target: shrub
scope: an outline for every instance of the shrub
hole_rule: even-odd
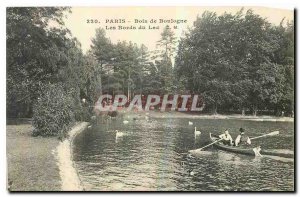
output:
[[[66,92],[61,84],[51,84],[42,88],[41,97],[36,100],[38,101],[34,104],[33,115],[33,122],[34,130],[33,135],[52,136],[57,136],[61,139],[67,136],[67,132],[75,121],[74,114],[74,99],[71,95]]]
[[[88,122],[90,121],[90,117],[91,115],[87,108],[87,107],[78,106],[78,108],[77,106],[74,112],[75,116],[75,120],[78,121],[84,121]]]

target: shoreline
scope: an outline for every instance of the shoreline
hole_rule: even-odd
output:
[[[56,149],[57,153],[57,163],[59,168],[59,172],[61,179],[61,190],[64,191],[84,191],[84,188],[77,173],[77,171],[75,167],[74,166],[72,149],[73,145],[73,141],[77,135],[86,129],[89,123],[87,122],[82,122],[77,124],[69,131],[69,135],[64,141],[60,142]]]
[[[198,114],[186,113],[174,111],[167,112],[153,111],[144,112],[146,111],[137,112],[133,112],[135,113],[125,111],[121,111],[121,114],[128,117],[135,117],[135,118],[142,115],[148,116],[152,118],[180,118],[201,119],[234,119],[238,120],[255,121],[259,121],[280,122],[294,122],[294,118],[292,117],[280,117],[263,115],[259,116],[247,115],[244,116],[239,114],[224,115],[220,114],[213,115],[205,114]]]

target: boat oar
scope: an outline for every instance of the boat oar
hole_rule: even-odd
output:
[[[214,144],[224,139],[220,139],[218,140],[217,140],[201,148],[193,150],[188,151],[190,152],[197,151],[201,151],[201,150]]]
[[[279,131],[275,131],[273,132],[259,136],[251,138],[250,137],[251,140],[263,137],[270,136],[274,136],[279,134]]]
[[[259,136],[251,138],[250,138],[251,140],[256,139],[263,137],[270,136],[278,135],[279,133],[279,131],[275,131],[273,132]],[[218,140],[217,140],[201,148],[193,150],[191,150],[188,152],[200,151],[205,148],[210,146],[224,139],[220,139]]]

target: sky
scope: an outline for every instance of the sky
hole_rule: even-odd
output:
[[[178,38],[183,35],[183,31],[187,31],[188,27],[192,27],[193,23],[196,19],[198,14],[200,17],[205,10],[216,12],[218,16],[225,12],[234,14],[239,11],[242,7],[73,7],[71,15],[70,13],[65,20],[65,24],[71,31],[73,36],[77,38],[81,43],[83,52],[85,52],[90,49],[91,40],[95,35],[95,30],[100,27],[105,28],[111,28],[115,26],[116,30],[106,30],[106,35],[110,38],[113,43],[124,40],[139,44],[145,44],[149,50],[156,50],[156,42],[160,39],[160,35],[164,27],[168,25],[172,28]],[[265,18],[270,22],[277,25],[278,25],[284,17],[287,22],[293,20],[294,14],[293,10],[259,7],[244,7],[244,12],[248,9],[253,9],[255,13],[260,15]],[[159,19],[169,20],[173,19],[178,20],[186,20],[186,22],[181,24],[167,23],[159,23]],[[119,30],[118,26],[126,27],[135,26],[137,29]],[[137,19],[144,22],[147,20],[147,23],[135,23],[136,18]],[[149,25],[155,27],[159,26],[159,29],[149,29]],[[140,25],[144,25],[146,29],[138,29]],[[157,23],[150,23],[151,19],[157,20]],[[96,23],[91,23],[92,20],[98,22]],[[173,28],[177,25],[177,29]]]

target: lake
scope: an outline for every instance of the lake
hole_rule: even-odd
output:
[[[216,134],[228,128],[234,140],[238,134],[239,127],[243,127],[249,136],[253,137],[274,131],[279,130],[280,134],[276,136],[261,138],[252,141],[253,145],[261,145],[263,149],[294,150],[294,122],[260,122],[245,120],[217,119],[163,118],[159,119],[151,118],[147,120],[143,118],[136,120],[132,120],[124,126],[123,119],[111,120],[106,123],[97,125],[81,133],[75,138],[73,150],[75,164],[80,178],[86,190],[91,191],[207,191],[294,191],[294,160],[278,157],[271,158],[267,157],[258,158],[216,150],[213,146],[208,148],[196,157],[188,154],[189,150],[199,148],[209,143],[209,131]],[[202,132],[200,136],[194,137],[194,126]],[[117,139],[115,130],[123,131],[124,136]],[[193,121],[193,125],[188,125],[189,121]]]

